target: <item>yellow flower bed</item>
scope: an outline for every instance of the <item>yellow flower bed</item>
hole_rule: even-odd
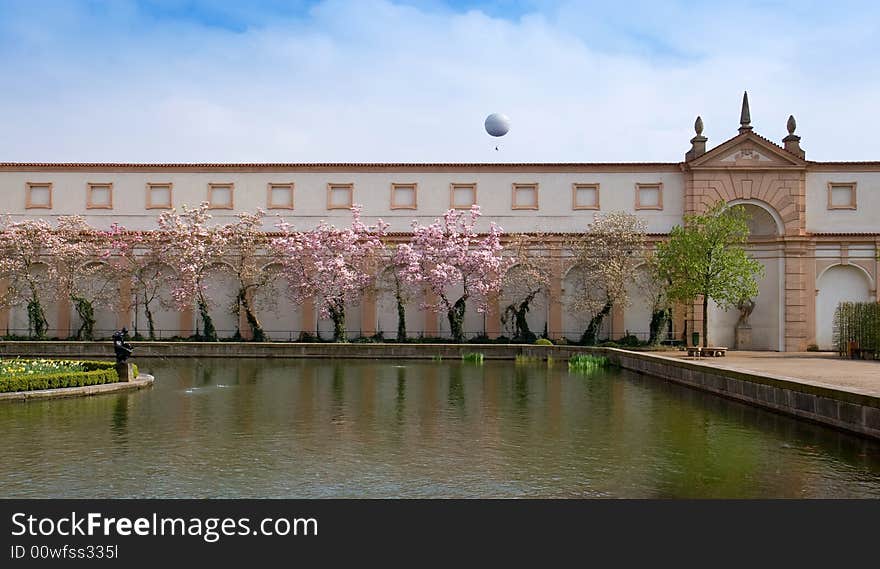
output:
[[[4,359],[0,358],[0,379],[13,376],[82,371],[83,365],[82,361],[39,359],[24,359],[19,357],[11,359]]]

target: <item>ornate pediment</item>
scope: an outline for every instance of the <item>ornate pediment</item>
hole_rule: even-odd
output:
[[[766,169],[770,168],[799,169],[805,167],[806,161],[750,131],[746,131],[687,163],[690,169]]]

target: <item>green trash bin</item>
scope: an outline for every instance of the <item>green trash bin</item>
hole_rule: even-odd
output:
[[[692,335],[692,345],[696,347],[700,345],[700,333],[698,332],[693,332]]]

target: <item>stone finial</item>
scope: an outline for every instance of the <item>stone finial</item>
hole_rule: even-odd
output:
[[[747,91],[744,91],[742,103],[739,132],[742,133],[753,130],[753,128],[750,123],[751,122],[750,115],[749,103],[748,98]]]
[[[785,150],[805,160],[805,151],[800,146],[801,137],[794,134],[796,127],[796,121],[793,115],[789,116],[786,127],[787,125],[788,134],[783,140]]]
[[[699,115],[695,120],[694,127],[696,136],[691,139],[692,148],[686,153],[685,158],[686,162],[692,160],[706,153],[706,143],[708,138],[702,135],[704,127],[702,119]]]

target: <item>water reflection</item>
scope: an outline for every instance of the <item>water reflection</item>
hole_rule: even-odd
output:
[[[465,404],[465,397],[463,379],[463,374],[464,364],[461,365],[454,365],[448,366],[449,373],[448,390],[448,395],[447,399],[450,406],[463,412]]]
[[[114,405],[111,421],[111,431],[117,438],[119,442],[127,442],[128,428],[128,411],[129,399],[127,394],[117,395]]]
[[[396,421],[398,425],[402,424],[404,420],[406,407],[405,403],[406,395],[406,366],[396,366],[396,378],[397,378],[395,403]]]
[[[0,427],[6,438],[0,452],[0,497],[382,497],[386,496],[545,497],[613,496],[634,497],[880,497],[880,444],[638,375],[605,370],[589,376],[570,375],[563,365],[501,363],[331,361],[242,359],[140,360],[138,365],[158,378],[153,389],[126,395],[0,406]],[[113,466],[97,472],[100,464]]]
[[[518,365],[514,369],[514,385],[517,407],[523,410],[527,410],[529,399],[529,370],[526,366]]]

